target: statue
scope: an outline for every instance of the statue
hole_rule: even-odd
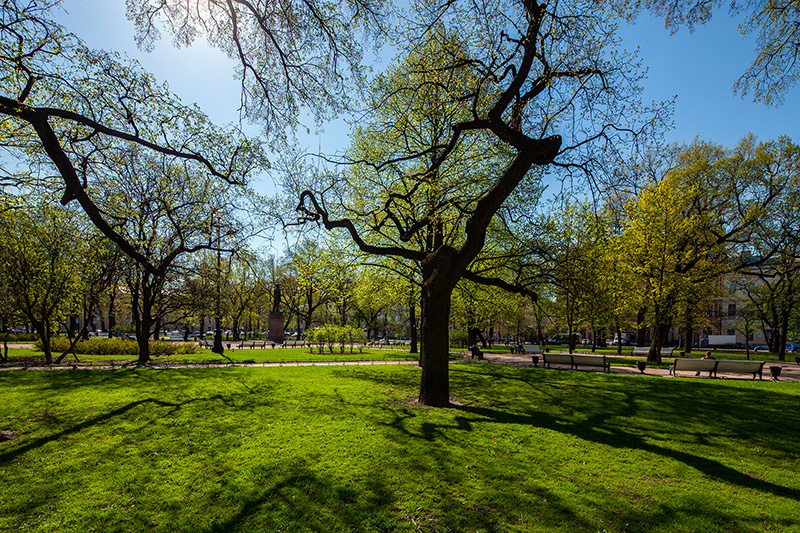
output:
[[[276,313],[279,312],[279,308],[281,299],[281,290],[279,285],[275,283],[274,290],[274,303],[272,311]]]

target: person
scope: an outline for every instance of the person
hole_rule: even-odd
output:
[[[477,345],[474,345],[469,347],[473,359],[477,358],[477,359],[481,360],[484,359],[483,354],[483,352],[479,349]]]
[[[704,357],[700,358],[703,359],[715,359],[712,355],[710,351],[706,351]],[[699,371],[696,372],[696,378],[698,375],[699,377],[701,372]]]

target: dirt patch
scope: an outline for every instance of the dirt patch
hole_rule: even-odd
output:
[[[18,434],[12,431],[8,430],[0,430],[0,445],[1,445],[7,442],[12,441],[18,438],[19,436]]]

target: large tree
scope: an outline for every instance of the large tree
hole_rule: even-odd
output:
[[[259,144],[248,141],[234,128],[218,129],[194,106],[187,106],[136,64],[111,53],[88,49],[79,39],[51,20],[49,11],[59,6],[60,0],[45,1],[9,0],[0,4],[0,129],[3,147],[10,156],[8,174],[15,174],[20,163],[30,165],[39,181],[62,190],[61,203],[77,202],[100,231],[151,275],[159,275],[160,266],[145,255],[127,227],[128,216],[109,211],[103,185],[118,180],[132,156],[162,165],[182,166],[185,174],[193,176],[212,176],[230,184],[240,185],[264,164]],[[157,204],[159,199],[154,197],[146,200]]]
[[[504,203],[519,185],[530,191],[538,190],[538,169],[553,164],[572,170],[590,171],[600,157],[612,154],[621,135],[638,129],[635,107],[637,71],[625,55],[612,49],[614,27],[603,13],[582,2],[538,3],[527,1],[483,2],[450,2],[414,4],[414,18],[395,43],[401,59],[371,85],[367,112],[355,134],[350,155],[352,166],[315,189],[300,192],[300,223],[317,222],[330,230],[343,230],[366,253],[399,257],[421,266],[422,335],[420,403],[431,405],[449,405],[448,329],[452,290],[461,278],[530,293],[502,278],[476,272],[470,267],[479,259],[493,222],[501,229]],[[507,230],[498,242],[514,243],[515,234]]]

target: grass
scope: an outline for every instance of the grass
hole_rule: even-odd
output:
[[[452,392],[461,405],[447,409],[424,408],[409,402],[418,387],[419,369],[409,366],[319,366],[315,367],[29,371],[1,372],[0,434],[15,438],[0,444],[0,531],[306,531],[499,532],[512,531],[743,532],[800,530],[800,490],[798,385],[785,383],[629,377],[476,364],[458,364],[451,367]]]
[[[159,365],[168,364],[197,364],[266,363],[351,361],[382,360],[418,360],[419,354],[410,354],[408,350],[393,350],[367,349],[360,352],[356,350],[352,353],[348,350],[343,353],[337,351],[320,353],[316,350],[311,354],[308,348],[281,348],[225,350],[224,355],[214,353],[207,349],[197,348],[197,353],[154,356],[152,362]],[[72,355],[68,355],[61,363],[67,366],[83,366],[106,365],[113,363],[117,365],[128,365],[135,364],[137,360],[136,356],[79,354],[77,362]],[[9,366],[19,364],[19,360],[24,359],[30,364],[44,365],[44,353],[31,349],[9,349],[9,358],[13,358]]]

